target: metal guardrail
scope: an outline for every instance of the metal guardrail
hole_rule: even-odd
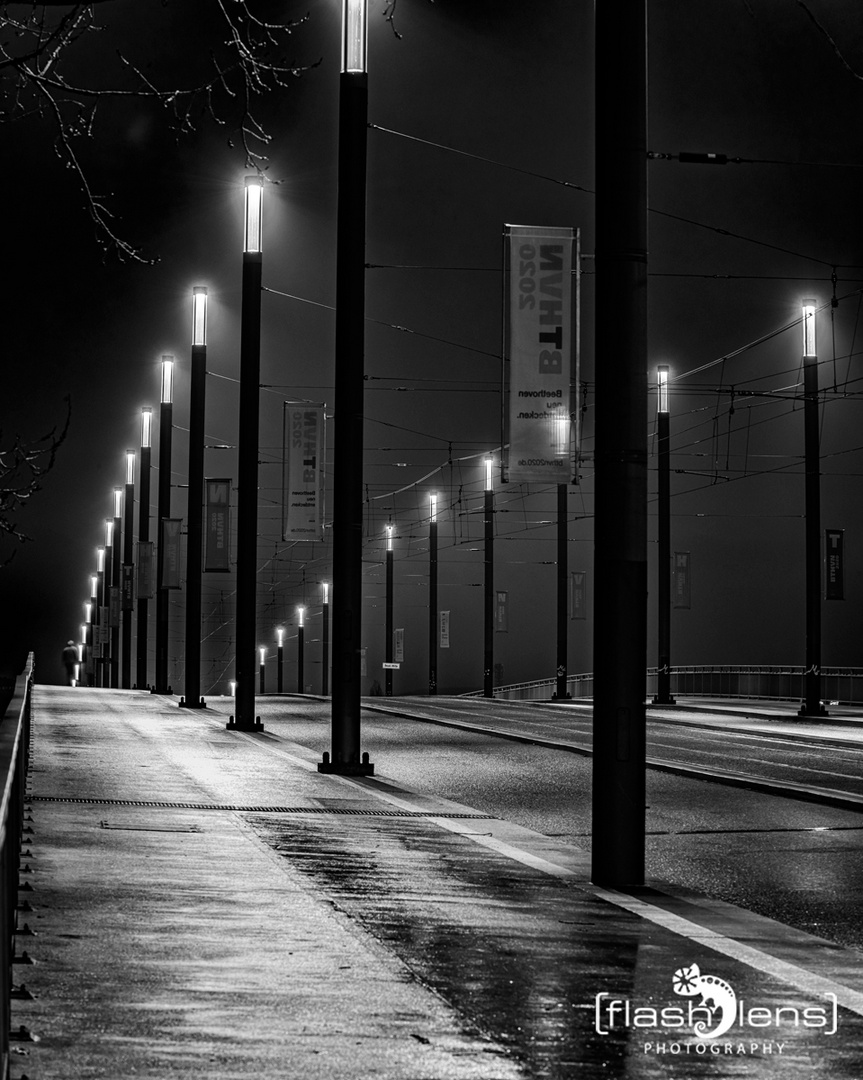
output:
[[[804,668],[791,665],[770,665],[726,666],[676,666],[671,672],[671,692],[673,696],[778,700],[803,700]],[[848,704],[863,703],[863,668],[823,668],[821,674],[822,700]],[[519,700],[550,700],[556,687],[556,679],[542,679],[493,688],[495,698]],[[589,698],[593,696],[593,673],[585,673],[567,677],[567,692],[572,699]],[[657,691],[657,669],[650,668],[646,670],[645,695],[649,701]],[[460,696],[469,697],[482,697],[482,691],[473,691]]]
[[[32,689],[34,673],[34,660],[31,653],[23,673],[18,678],[0,726],[0,971],[3,975],[0,990],[0,1076],[7,1080],[10,1074],[11,1004],[14,990],[13,965],[16,959],[15,948],[21,845],[24,820],[24,804],[29,757]]]

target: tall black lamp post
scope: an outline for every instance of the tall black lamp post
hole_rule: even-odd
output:
[[[245,177],[245,220],[242,282],[239,429],[238,474],[238,526],[236,626],[236,712],[225,726],[242,730],[261,730],[263,726],[255,714],[255,695],[254,674],[256,623],[259,409],[261,318],[263,178],[256,175]]]
[[[816,299],[804,299],[802,303],[804,392],[805,507],[805,545],[806,631],[804,693],[800,716],[824,716],[826,712],[821,700],[821,559],[819,385],[815,324]]]
[[[385,696],[392,696],[393,684],[393,634],[394,630],[393,621],[393,533],[394,527],[391,523],[386,525],[385,602]]]
[[[103,684],[103,675],[104,671],[103,660],[104,651],[103,646],[104,629],[106,625],[105,598],[105,567],[106,553],[104,547],[97,547],[97,572],[95,576],[96,582],[96,606],[95,631],[93,647],[94,685],[100,688]]]
[[[193,287],[189,439],[186,582],[184,696],[179,703],[182,707],[203,708],[206,704],[201,696],[201,632],[204,464],[207,311],[207,288]]]
[[[124,497],[122,592],[122,646],[121,685],[125,690],[131,687],[131,679],[132,613],[134,608],[133,567],[133,557],[134,541],[133,533],[134,511],[134,493],[136,454],[135,450],[127,450],[125,456],[126,468]]]
[[[429,541],[429,622],[428,626],[429,634],[429,664],[428,691],[429,695],[437,695],[437,659],[438,579],[437,522],[437,495],[433,493],[430,496]]]
[[[485,458],[484,463],[485,475],[484,508],[485,543],[484,550],[484,653],[483,676],[483,696],[490,698],[494,696],[493,686],[494,664],[494,572],[493,559],[494,515],[493,458]]]
[[[653,704],[675,704],[671,692],[671,579],[670,504],[670,417],[668,387],[669,369],[667,365],[660,365],[657,370],[658,408],[657,412],[658,458],[658,515],[657,611],[658,625],[657,690]]]
[[[138,550],[138,581],[137,585],[138,601],[136,637],[136,685],[139,690],[147,689],[148,647],[148,622],[150,590],[152,586],[153,563],[149,538],[150,508],[150,478],[152,443],[152,409],[146,406],[141,409],[141,457],[139,487]],[[141,579],[146,565],[146,582]]]
[[[304,678],[304,627],[305,608],[302,604],[297,606],[298,628],[298,635],[297,658],[298,668],[297,691],[299,694],[303,694],[305,689]]]
[[[322,586],[323,593],[322,612],[322,696],[327,696],[329,692],[329,668],[330,664],[329,655],[329,584],[323,581]]]
[[[111,687],[117,689],[120,685],[120,651],[121,617],[121,588],[123,553],[122,546],[123,498],[123,487],[114,487],[113,492],[113,517],[112,544],[113,548],[111,586]]]
[[[174,373],[174,361],[172,355],[163,355],[161,359],[161,380],[159,440],[158,517],[159,524],[158,545],[158,567],[156,601],[156,655],[154,692],[158,694],[169,694],[168,677],[169,592],[165,584],[166,566],[166,521],[171,515],[173,377]]]
[[[284,656],[284,634],[285,632],[283,627],[278,627],[276,631],[277,635],[277,691],[280,695],[283,691],[283,678]]]
[[[113,585],[113,570],[115,554],[113,544],[114,522],[113,518],[106,518],[105,523],[105,543],[104,550],[105,556],[103,580],[103,611],[104,619],[103,642],[103,674],[102,685],[108,689],[111,685],[112,654],[113,636],[111,604],[111,597]]]
[[[332,743],[318,766],[319,771],[353,775],[372,775],[374,768],[367,753],[360,753],[363,476],[364,306],[368,84],[366,65],[367,0],[342,0],[342,66],[339,89],[339,137],[336,280],[335,402],[333,557],[333,605]]]

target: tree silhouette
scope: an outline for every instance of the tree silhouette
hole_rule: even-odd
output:
[[[98,136],[99,109],[109,101],[152,101],[160,107],[177,137],[193,132],[204,119],[230,130],[232,144],[240,145],[247,166],[264,170],[269,135],[254,113],[258,99],[308,69],[286,59],[285,49],[293,32],[305,19],[266,18],[256,12],[278,8],[271,0],[196,0],[195,5],[179,0],[140,0],[131,7],[120,0],[92,0],[86,3],[25,3],[2,0],[0,7],[0,125],[47,119],[52,129],[54,149],[63,165],[72,171],[82,191],[100,244],[121,257],[148,261],[116,228],[109,198],[99,192],[99,178],[82,160],[81,146]]]

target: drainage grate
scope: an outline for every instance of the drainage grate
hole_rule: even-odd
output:
[[[32,802],[64,803],[115,806],[197,810],[206,811],[230,811],[254,813],[305,814],[321,814],[407,818],[492,819],[491,815],[480,813],[440,813],[432,811],[385,810],[346,808],[342,807],[297,807],[231,804],[212,804],[95,798],[65,797],[38,795],[30,795],[26,798]]]

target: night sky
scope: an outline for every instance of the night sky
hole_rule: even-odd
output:
[[[863,29],[856,0],[699,0],[695,5],[656,0],[649,15],[649,148],[656,153],[715,152],[748,160],[718,168],[657,159],[650,164],[650,362],[671,367],[672,548],[692,554],[692,609],[673,613],[672,664],[804,663],[804,552],[801,298],[817,298],[822,418],[822,525],[846,530],[846,600],[824,603],[822,664],[863,666],[863,543],[861,371]],[[378,0],[370,0],[366,382],[365,643],[370,684],[384,656],[384,532],[395,524],[395,626],[405,628],[405,663],[394,679],[395,693],[425,689],[428,494],[439,493],[439,607],[451,612],[452,647],[438,654],[441,692],[478,688],[482,679],[482,455],[500,446],[501,234],[503,223],[579,227],[583,250],[582,373],[586,388],[580,483],[569,496],[569,568],[587,571],[592,603],[593,423],[593,244],[593,3],[556,0],[533,6],[508,0],[398,0],[395,36]],[[140,407],[158,404],[159,357],[172,353],[178,362],[174,411],[173,516],[185,516],[191,289],[206,284],[210,302],[206,432],[208,448],[205,474],[236,477],[240,303],[244,161],[229,120],[175,140],[157,106],[139,101],[101,108],[85,158],[96,188],[110,196],[118,231],[158,263],[151,266],[102,255],[73,176],[56,161],[49,122],[37,118],[0,128],[5,142],[5,352],[0,417],[5,446],[16,433],[32,438],[63,422],[65,395],[72,397],[72,427],[54,468],[18,523],[33,538],[0,573],[6,656],[35,648],[40,682],[61,681],[60,649],[79,628],[113,487],[123,483],[124,450],[138,447]],[[286,626],[288,655],[296,634],[295,605],[309,604],[306,676],[315,691],[320,686],[320,581],[331,580],[329,543],[287,543],[280,539],[281,423],[284,400],[333,403],[336,162],[340,4],[327,0],[305,6],[289,2],[264,8],[309,18],[293,33],[291,63],[316,66],[254,107],[269,133],[264,225],[259,574],[259,639],[275,653],[275,626]],[[503,683],[554,675],[555,489],[496,484],[496,586],[509,595],[508,632],[495,635]],[[118,0],[101,15],[111,30],[81,47],[80,72],[108,80],[117,42],[151,58],[153,78],[191,78],[207,49],[206,35],[173,5]],[[203,693],[225,692],[232,676],[232,575],[205,576]],[[655,663],[655,395],[644,420],[651,448],[649,664]],[[589,620],[570,622],[570,673],[592,670]],[[174,594],[171,680],[181,687],[182,592]]]

